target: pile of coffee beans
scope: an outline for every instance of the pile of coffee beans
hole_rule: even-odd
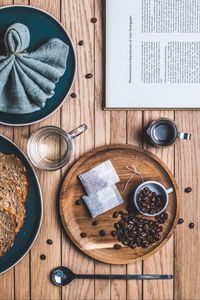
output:
[[[161,233],[163,230],[163,226],[160,224],[164,224],[168,217],[168,213],[164,212],[158,216],[153,220],[138,216],[136,212],[129,207],[127,207],[128,214],[122,211],[118,212],[114,212],[113,217],[114,218],[120,217],[120,220],[116,223],[114,225],[115,230],[112,231],[111,234],[113,237],[117,238],[120,243],[124,245],[133,249],[137,247],[147,248],[157,241],[161,240]],[[115,249],[121,249],[115,244]]]
[[[151,191],[148,187],[144,187],[144,188],[140,190],[137,202],[140,210],[141,212],[149,214],[154,214],[160,212],[163,208],[165,204],[163,196]]]

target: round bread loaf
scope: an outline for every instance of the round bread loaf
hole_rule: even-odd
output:
[[[3,180],[7,180],[11,183],[13,183],[17,187],[20,198],[23,203],[26,201],[28,193],[28,182],[26,174],[26,170],[23,164],[19,158],[12,154],[8,154],[0,153],[0,178]]]
[[[10,211],[5,209],[5,208],[0,207],[0,257],[4,255],[12,246],[14,242],[16,234],[16,224],[15,217]]]

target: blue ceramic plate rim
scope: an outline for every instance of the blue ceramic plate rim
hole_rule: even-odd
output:
[[[37,238],[41,228],[43,217],[43,199],[41,187],[37,176],[35,171],[30,162],[28,158],[22,150],[11,140],[2,134],[0,134],[0,137],[4,139],[20,152],[20,153],[26,162],[29,166],[35,177],[36,181],[40,196],[40,202],[41,208],[40,219],[37,231],[34,238],[29,247],[21,257],[9,267],[4,270],[5,271],[0,272],[0,274],[2,274],[6,272],[12,268],[22,260],[30,250],[35,242]]]
[[[30,5],[8,5],[0,7],[0,10],[11,8],[15,7],[15,8],[19,7],[24,8],[31,8],[41,12],[49,16],[63,29],[66,34],[66,35],[70,41],[73,50],[74,58],[74,64],[75,62],[74,68],[74,72],[72,81],[67,93],[66,94],[65,96],[58,106],[50,113],[46,115],[46,116],[35,121],[24,123],[18,124],[20,123],[14,123],[4,122],[0,121],[0,124],[4,125],[17,127],[20,126],[25,126],[35,124],[40,122],[46,119],[52,115],[61,108],[70,92],[75,80],[75,78],[77,71],[77,57],[75,49],[74,44],[71,37],[65,28],[60,21],[51,14],[44,10],[40,8]]]

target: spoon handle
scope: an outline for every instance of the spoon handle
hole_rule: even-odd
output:
[[[172,279],[173,277],[173,275],[169,274],[139,274],[125,275],[127,274],[121,275],[111,275],[113,274],[108,275],[102,274],[104,275],[96,274],[76,274],[76,278],[83,279],[109,279],[128,280],[149,280],[155,280],[162,279],[160,280],[168,279]]]

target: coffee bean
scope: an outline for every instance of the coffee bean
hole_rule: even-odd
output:
[[[130,243],[130,248],[133,249],[135,249],[137,246],[137,244],[133,242]]]
[[[45,260],[46,259],[46,255],[42,254],[41,253],[40,258],[41,260]]]
[[[111,230],[111,234],[113,237],[117,237],[117,232],[113,230],[112,232]]]
[[[92,78],[94,76],[90,73],[89,73],[85,75],[85,78],[88,79]]]
[[[93,227],[94,226],[98,225],[98,221],[96,220],[95,219],[92,223]]]
[[[81,200],[76,200],[75,205],[79,206],[81,204]]]
[[[90,21],[93,23],[96,23],[97,22],[97,18],[93,17],[93,19],[92,17]]]
[[[118,250],[122,248],[123,247],[119,244],[114,244],[114,249],[117,249]]]
[[[119,213],[122,217],[125,213],[124,211],[119,211]]]
[[[188,225],[190,229],[193,229],[194,227],[194,223],[192,222],[190,223],[188,224],[190,225]]]
[[[71,95],[71,98],[75,99],[77,97],[76,93],[71,93],[70,97]]]
[[[105,236],[106,234],[104,230],[100,230],[99,233],[100,236]]]
[[[149,247],[149,243],[147,241],[143,241],[141,244],[142,248],[148,248]]]
[[[186,189],[184,190],[186,193],[190,193],[192,190],[192,188],[190,187],[186,187],[188,188],[184,188]]]
[[[113,213],[113,218],[118,218],[119,214],[117,211]]]
[[[78,43],[79,46],[83,46],[84,42],[83,40],[80,40]]]
[[[184,223],[184,219],[183,218],[179,218],[178,223],[179,224],[180,224]]]
[[[53,243],[54,242],[50,239],[47,239],[47,244],[52,245]]]
[[[84,232],[83,232],[79,235],[83,238],[84,238],[88,235]]]

